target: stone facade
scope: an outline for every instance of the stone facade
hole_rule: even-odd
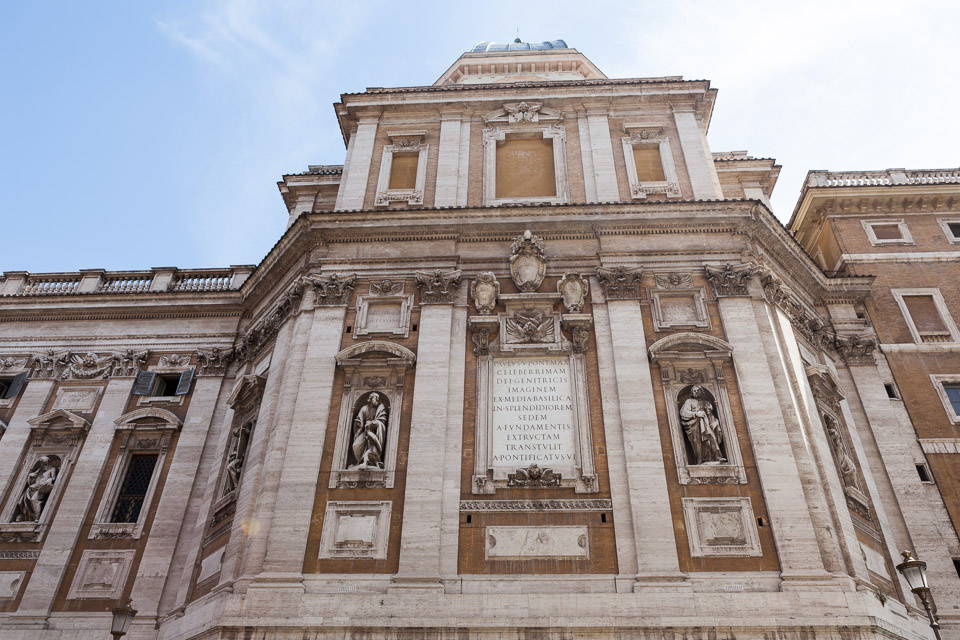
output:
[[[344,95],[336,107],[347,150],[344,166],[313,166],[278,183],[290,216],[286,232],[259,265],[218,270],[84,271],[71,274],[4,273],[0,288],[0,629],[4,638],[100,638],[108,633],[111,609],[129,598],[137,612],[129,638],[459,638],[786,637],[931,638],[920,604],[894,570],[902,548],[927,561],[945,638],[960,638],[957,464],[960,380],[955,323],[960,300],[949,266],[960,243],[960,173],[890,171],[884,177],[811,172],[788,233],[768,208],[779,166],[741,152],[711,153],[705,137],[716,93],[707,82],[672,77],[610,80],[577,50],[555,43],[480,46],[462,56],[434,85]]]

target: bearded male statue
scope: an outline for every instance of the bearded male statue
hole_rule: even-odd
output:
[[[690,395],[684,402],[679,411],[679,416],[693,455],[692,463],[696,465],[707,464],[718,464],[726,462],[721,447],[723,440],[723,436],[720,423],[716,415],[716,411],[705,389],[698,385],[694,385],[691,390]]]
[[[371,392],[368,397],[366,402],[358,409],[353,421],[352,441],[351,448],[355,462],[348,469],[383,469],[383,450],[387,430],[388,410],[377,392]]]
[[[42,512],[57,479],[58,468],[50,457],[44,456],[37,461],[27,477],[26,485],[18,499],[11,518],[15,522],[38,522]]]

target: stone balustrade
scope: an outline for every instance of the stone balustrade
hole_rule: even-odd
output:
[[[244,265],[221,269],[180,270],[174,267],[156,268],[146,271],[107,272],[99,269],[85,270],[76,273],[34,274],[25,271],[5,272],[0,279],[0,296],[57,296],[79,294],[133,294],[167,292],[221,292],[238,290],[253,271],[253,266]]]
[[[900,169],[889,169],[881,171],[865,171],[843,172],[817,171],[808,173],[806,187],[837,187],[860,186],[911,185],[954,184],[960,184],[960,169],[915,170],[911,171]]]

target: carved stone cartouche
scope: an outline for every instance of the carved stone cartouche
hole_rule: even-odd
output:
[[[473,282],[470,288],[470,295],[478,312],[482,315],[489,315],[496,307],[500,290],[500,285],[495,276],[492,272],[481,272]]]
[[[568,313],[580,313],[582,310],[589,292],[589,281],[578,274],[572,273],[565,273],[558,282],[557,286],[557,290],[561,297],[565,308]]]
[[[510,271],[512,279],[521,292],[533,292],[537,290],[543,281],[546,271],[545,245],[542,239],[532,234],[530,230],[526,231],[515,239],[511,248],[510,265]]]

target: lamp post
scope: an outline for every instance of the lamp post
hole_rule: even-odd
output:
[[[908,583],[913,593],[920,597],[937,640],[941,640],[939,625],[930,608],[928,598],[930,590],[926,575],[926,563],[913,558],[910,551],[902,551],[904,562],[896,566],[897,571],[902,574]]]
[[[126,634],[134,617],[137,613],[137,610],[133,609],[131,605],[131,599],[128,598],[122,606],[114,608],[112,611],[113,616],[111,628],[111,634],[115,640],[117,640]]]

